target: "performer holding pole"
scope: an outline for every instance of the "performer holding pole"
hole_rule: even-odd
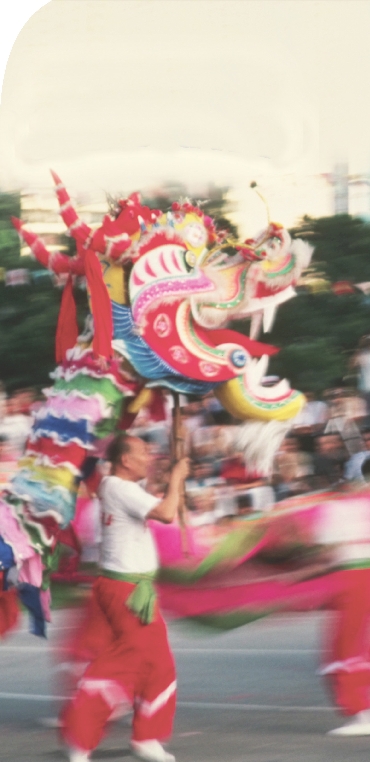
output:
[[[174,403],[173,412],[172,437],[172,459],[173,463],[180,461],[184,455],[184,439],[183,426],[181,417],[180,398],[179,393],[175,392],[173,394]],[[188,544],[188,540],[186,532],[186,514],[185,491],[185,487],[183,482],[179,499],[178,514],[181,533],[181,538],[182,548],[184,555],[188,555],[189,551]]]
[[[136,756],[149,762],[174,762],[175,757],[165,751],[160,741],[170,737],[175,709],[176,684],[174,660],[168,643],[165,624],[158,607],[153,583],[158,565],[155,546],[146,519],[153,519],[166,523],[172,522],[179,508],[184,480],[188,473],[188,462],[186,458],[179,460],[172,469],[167,495],[161,501],[148,493],[137,483],[147,475],[150,456],[146,444],[140,439],[121,433],[108,446],[107,457],[112,466],[111,475],[103,479],[100,489],[102,512],[101,572],[94,585],[93,595],[97,603],[96,629],[100,624],[106,644],[99,654],[88,666],[79,684],[77,692],[64,709],[62,717],[62,734],[70,749],[70,762],[88,762],[91,752],[100,742],[108,719],[121,703],[129,703],[134,709],[131,749]],[[108,621],[113,638],[108,644],[105,636]]]

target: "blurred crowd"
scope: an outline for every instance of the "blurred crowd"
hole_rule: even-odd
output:
[[[267,478],[251,468],[246,453],[236,451],[234,432],[239,423],[228,414],[212,394],[200,399],[190,398],[180,395],[182,429],[180,433],[184,452],[191,459],[191,474],[186,483],[186,503],[189,523],[195,526],[222,524],[234,517],[247,517],[255,511],[269,511],[277,503],[288,498],[324,490],[335,490],[348,482],[364,482],[362,468],[365,461],[370,458],[370,337],[363,337],[350,363],[357,381],[352,386],[338,385],[328,389],[318,398],[313,392],[305,391],[306,403],[276,452],[271,475]],[[20,389],[8,395],[0,384],[0,487],[5,486],[15,469],[29,435],[35,413],[42,403],[33,389]],[[171,392],[164,392],[164,419],[154,420],[148,407],[141,409],[129,431],[146,440],[155,456],[147,487],[155,495],[162,496],[166,491],[173,454],[173,398]]]
[[[334,490],[347,481],[363,481],[362,466],[365,460],[370,457],[370,413],[367,400],[361,392],[344,387],[329,388],[319,400],[312,392],[306,392],[306,404],[276,453],[271,476],[267,479],[248,467],[248,457],[235,451],[233,432],[237,424],[212,396],[196,401],[184,401],[181,407],[183,426],[184,448],[192,463],[192,473],[186,484],[187,506],[189,513],[189,522],[195,525],[218,523],[234,516],[247,516],[255,511],[269,511],[274,504],[287,498],[321,490]],[[147,420],[145,411],[140,413],[133,432],[149,442],[156,455],[153,474],[149,475],[151,491],[161,496],[166,488],[171,460],[171,405],[165,421],[154,424]]]
[[[16,468],[17,462],[23,453],[26,442],[32,426],[34,413],[37,407],[41,402],[37,403],[35,390],[31,388],[21,389],[15,391],[8,395],[5,390],[5,387],[0,383],[0,489],[6,485]]]

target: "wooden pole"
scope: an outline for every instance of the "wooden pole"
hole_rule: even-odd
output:
[[[179,461],[184,455],[184,435],[181,415],[180,402],[180,396],[178,392],[173,392],[174,406],[173,411],[172,434],[172,458],[173,462]],[[179,498],[179,506],[178,511],[182,544],[182,549],[185,555],[189,555],[188,541],[186,529],[186,512],[185,489],[184,482],[182,488]]]

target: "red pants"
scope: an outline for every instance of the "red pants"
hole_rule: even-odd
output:
[[[328,647],[329,653],[326,659],[326,665],[322,671],[328,678],[330,688],[333,694],[336,705],[347,715],[353,715],[365,709],[370,708],[370,643],[369,635],[370,617],[370,569],[351,569],[336,572],[336,592],[333,602],[333,607],[335,611],[328,634]]]
[[[1,577],[0,580],[0,638],[6,635],[17,626],[20,618],[20,608],[19,606],[17,592],[15,588],[11,588],[3,591],[1,588]]]
[[[134,709],[133,730],[133,740],[164,739],[171,735],[176,701],[176,682],[174,662],[168,643],[165,624],[158,610],[152,623],[145,625],[124,605],[133,588],[133,584],[99,577],[93,587],[94,605],[94,627],[97,638],[101,631],[103,648],[87,667],[74,696],[63,711],[63,736],[69,745],[87,751],[94,749],[99,743],[110,715],[121,704],[128,701]],[[107,621],[112,634],[112,640],[107,639]]]

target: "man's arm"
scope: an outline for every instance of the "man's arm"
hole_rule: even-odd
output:
[[[173,468],[170,475],[169,484],[166,496],[156,505],[156,507],[147,514],[147,518],[157,520],[166,523],[171,523],[176,515],[183,489],[183,482],[189,472],[189,462],[188,458],[182,458]]]

